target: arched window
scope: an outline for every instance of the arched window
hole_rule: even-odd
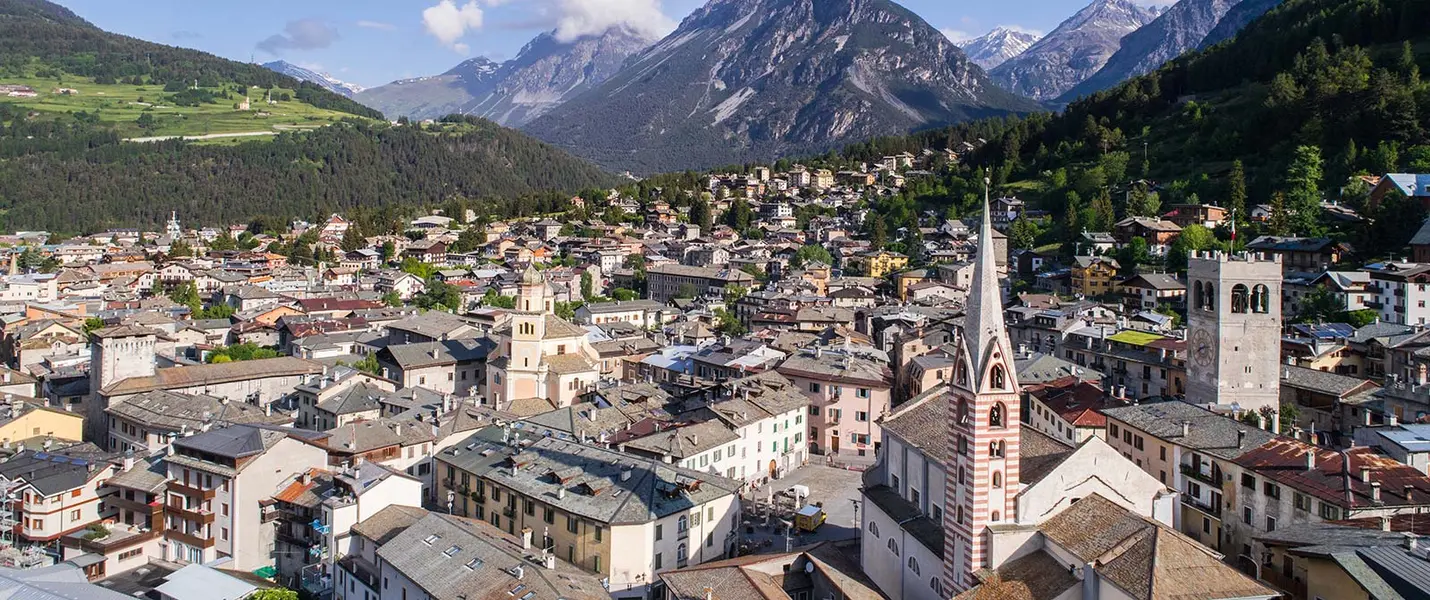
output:
[[[916,576],[920,575],[920,571],[919,567],[918,562],[915,557],[911,556],[907,561],[908,567]]]
[[[684,542],[678,545],[677,552],[677,561],[682,562],[686,561],[687,557],[687,546]]]
[[[890,552],[895,556],[899,556],[899,552],[898,547],[894,539],[891,538],[888,542],[887,546]]]
[[[930,578],[930,588],[934,591],[936,595],[942,596],[941,588],[942,588],[941,582],[937,576]]]
[[[990,443],[990,457],[1001,458],[1005,456],[1005,442],[1001,440]]]
[[[1193,306],[1199,309],[1205,308],[1205,297],[1202,282],[1199,280],[1193,282]]]
[[[991,522],[998,522],[1001,520],[1001,516],[999,512],[996,511],[991,513]]]
[[[875,537],[879,537],[879,532],[876,522],[871,521],[868,528],[870,533]]]
[[[958,424],[965,426],[971,425],[970,418],[970,406],[966,399],[960,399],[958,403],[957,416]]]
[[[991,384],[993,389],[998,390],[1007,390],[1006,373],[1001,365],[993,365],[991,372]]]
[[[957,517],[956,522],[962,524],[965,522],[964,519],[965,516],[964,511],[964,507],[960,505],[957,508]]]
[[[1231,311],[1238,314],[1248,312],[1249,296],[1248,288],[1242,284],[1238,284],[1233,287],[1231,295]]]
[[[688,527],[688,517],[683,515],[678,518],[677,528],[678,532],[683,532],[687,531]]]
[[[989,426],[995,428],[1000,428],[1004,427],[1005,414],[1005,406],[1001,403],[997,403],[990,409],[989,416]]]
[[[967,368],[964,362],[960,359],[956,371],[956,383],[960,385],[968,385]]]
[[[1203,283],[1204,287],[1202,309],[1208,311],[1216,311],[1216,293],[1213,284],[1209,281]]]
[[[992,488],[1002,488],[1002,477],[1001,472],[995,470],[992,474]]]
[[[1269,313],[1269,306],[1270,302],[1269,295],[1269,288],[1263,284],[1259,284],[1253,287],[1251,308],[1253,312],[1263,314]]]

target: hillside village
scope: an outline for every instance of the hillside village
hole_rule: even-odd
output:
[[[705,177],[703,200],[684,206],[612,192],[569,200],[573,214],[500,221],[438,211],[408,220],[403,235],[361,236],[342,214],[273,233],[169,222],[163,231],[116,229],[61,241],[36,230],[3,235],[8,266],[0,292],[4,392],[0,478],[8,497],[0,567],[79,566],[90,581],[144,591],[144,581],[290,587],[314,598],[471,597],[504,578],[500,594],[630,598],[779,597],[731,575],[797,569],[811,574],[782,588],[873,598],[1058,598],[1089,583],[1130,595],[1151,588],[1182,598],[1302,598],[1328,580],[1430,593],[1415,569],[1428,569],[1414,516],[1430,509],[1425,280],[1430,274],[1430,237],[1417,234],[1405,259],[1351,266],[1352,248],[1330,239],[1237,234],[1230,212],[1214,204],[1169,205],[1159,217],[1130,217],[1055,250],[1025,248],[1018,229],[1047,218],[1015,197],[987,194],[977,215],[962,220],[926,214],[897,247],[870,231],[871,203],[959,158],[957,151],[894,155],[845,170],[759,167]],[[1426,174],[1370,177],[1371,196],[1425,197]],[[1180,268],[1165,259],[1187,227],[1231,237],[1188,254]],[[795,512],[809,503],[822,523],[799,527]]]

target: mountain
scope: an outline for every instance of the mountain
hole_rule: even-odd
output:
[[[227,83],[294,90],[293,99],[316,108],[381,119],[380,113],[316,85],[251,64],[235,62],[205,52],[155,43],[101,30],[64,7],[42,0],[0,0],[0,56],[6,57],[6,64],[17,64],[28,58],[28,66],[61,70],[72,75],[91,78],[98,84],[116,84],[121,77],[127,80],[139,77],[152,84],[198,81],[205,88],[219,87]]]
[[[279,73],[287,75],[299,80],[310,82],[330,91],[348,97],[364,90],[362,86],[341,81],[325,73],[315,71],[292,64],[282,60],[262,64],[262,66]]]
[[[1241,0],[1180,0],[1148,24],[1125,36],[1121,41],[1121,47],[1098,72],[1061,96],[1058,101],[1066,102],[1116,85],[1129,78],[1147,73],[1187,51],[1196,49],[1202,41]]]
[[[964,42],[961,47],[970,60],[985,69],[992,69],[1024,52],[1040,39],[1037,35],[1001,27],[997,27],[983,36]]]
[[[566,100],[598,85],[617,72],[628,57],[646,48],[654,41],[623,27],[613,27],[600,36],[589,36],[568,42],[560,41],[553,32],[543,33],[531,41],[511,60],[498,64],[484,58],[471,59],[439,76],[404,80],[368,90],[356,96],[358,100],[387,114],[421,119],[434,118],[456,113],[478,116],[509,126],[519,126]]]
[[[990,75],[997,84],[1014,93],[1040,100],[1055,99],[1097,72],[1119,48],[1123,37],[1157,18],[1157,10],[1142,7],[1129,0],[1096,0],[1091,4],[1079,11],[1023,53],[991,70]]]
[[[1241,0],[1225,14],[1215,28],[1204,37],[1200,47],[1205,48],[1231,38],[1249,24],[1273,8],[1281,4],[1283,0]]]
[[[33,82],[38,98],[0,98],[0,230],[38,229],[77,234],[114,226],[156,226],[174,209],[186,221],[214,225],[263,219],[275,223],[345,211],[381,213],[388,224],[415,210],[461,198],[479,199],[482,212],[503,217],[561,211],[572,192],[619,183],[616,177],[555,147],[478,117],[454,118],[424,127],[388,125],[379,113],[320,87],[255,65],[231,61],[198,51],[156,44],[102,31],[60,6],[37,0],[0,0],[0,52],[4,82]],[[201,134],[209,125],[247,131],[272,127],[279,116],[290,111],[322,117],[261,140],[214,145],[175,140],[135,143],[121,141],[128,129],[179,120],[180,133]],[[271,88],[252,101],[273,100],[258,113],[236,107],[254,87]],[[57,78],[79,93],[49,94]],[[183,112],[151,110],[160,102],[184,107]]]
[[[607,167],[641,173],[702,168],[822,151],[857,140],[982,117],[1035,110],[1037,105],[999,89],[952,42],[918,16],[889,0],[713,0],[687,17],[673,33],[630,60],[619,73],[600,86],[562,104],[524,127],[526,131]]]

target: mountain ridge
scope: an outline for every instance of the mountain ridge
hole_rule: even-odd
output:
[[[570,100],[523,127],[528,132],[614,170],[643,173],[704,168],[833,148],[846,142],[981,117],[1035,110],[1038,105],[999,89],[954,44],[915,13],[888,0],[718,0],[698,8],[671,34],[627,61],[626,67],[600,86]]]
[[[1094,0],[1091,4],[1078,11],[1024,52],[988,72],[996,83],[1013,93],[1041,100],[1054,100],[1098,71],[1119,48],[1122,38],[1155,19],[1159,13],[1154,9],[1145,8],[1128,0]]]
[[[296,65],[281,59],[262,64],[263,67],[299,80],[315,84],[327,90],[350,98],[355,94],[365,90],[363,86],[342,81],[328,74]]]
[[[985,35],[963,42],[960,46],[969,59],[986,70],[994,68],[1024,52],[1041,38],[1037,35],[1004,27],[996,27]]]
[[[481,57],[467,60],[439,75],[401,80],[356,94],[355,98],[390,115],[421,119],[438,118],[453,113],[483,117],[507,126],[520,126],[566,100],[599,84],[619,70],[626,58],[654,42],[622,26],[615,26],[596,36],[587,36],[563,43],[550,31],[540,34],[527,43],[513,59],[500,63]]]

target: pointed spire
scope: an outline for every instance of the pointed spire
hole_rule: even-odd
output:
[[[1006,354],[1008,346],[1002,311],[1002,297],[997,272],[993,229],[991,221],[991,209],[987,188],[989,181],[985,179],[985,199],[983,207],[982,224],[979,232],[977,257],[971,289],[968,296],[964,326],[965,346],[968,350],[970,367],[973,371],[970,383],[975,390],[981,390],[983,377],[987,370],[987,362],[993,347],[1001,345]]]

